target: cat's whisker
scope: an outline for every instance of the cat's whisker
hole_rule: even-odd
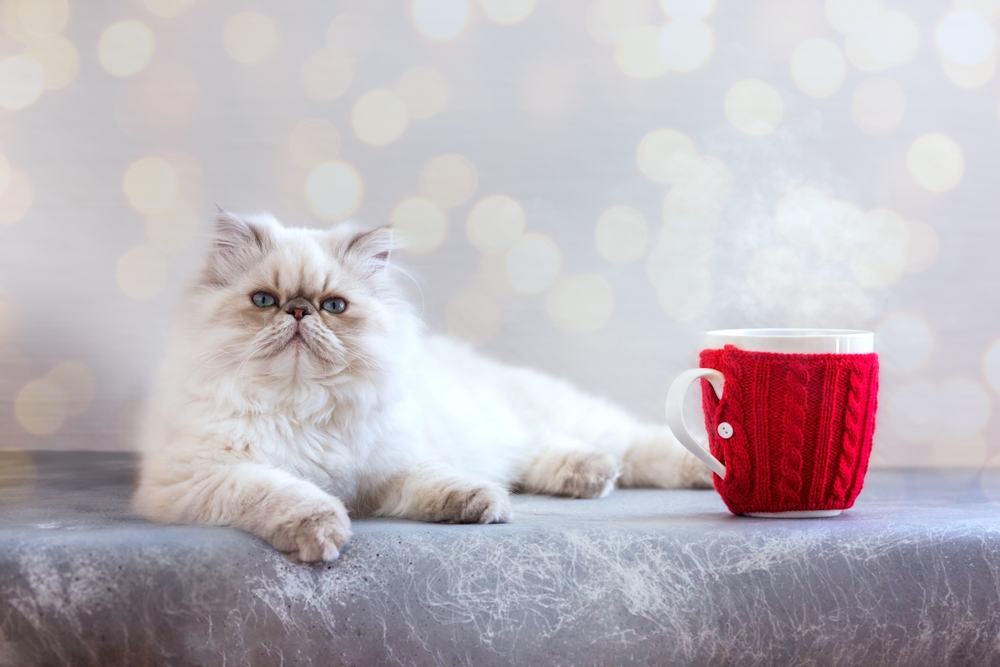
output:
[[[243,346],[239,344],[231,344],[226,346],[214,348],[200,352],[191,358],[197,359],[201,357],[213,355],[231,350],[239,349]]]
[[[385,366],[377,361],[372,357],[362,354],[358,351],[354,351],[350,354],[353,358],[358,360],[365,364],[368,369],[372,370],[385,371]]]
[[[234,361],[237,361],[243,357],[239,357],[235,360],[228,360],[218,365],[211,365],[211,362],[221,356],[228,355],[237,350],[244,350],[246,346],[244,344],[237,343],[205,351],[192,357],[194,361],[204,368],[217,369],[225,367]],[[253,339],[251,342],[251,355],[260,349],[254,349],[255,343]]]
[[[416,288],[420,296],[420,309],[419,316],[423,319],[426,303],[423,289],[417,277],[416,277],[407,269],[397,264],[390,264],[391,270],[408,278]]]
[[[262,337],[259,336],[252,342],[249,350],[240,362],[235,372],[233,373],[230,384],[231,389],[235,388],[236,378],[239,377],[241,385],[245,384],[245,368],[249,361],[256,356],[259,352],[267,347],[270,341],[267,340],[268,336],[266,335]],[[273,331],[269,334],[273,336]]]
[[[195,363],[200,367],[212,370],[217,370],[225,367],[231,363],[231,360],[225,359],[220,363],[216,364],[212,363],[221,356],[221,353],[208,358],[204,360],[195,360]]]
[[[208,361],[212,361],[221,356],[231,354],[237,350],[237,345],[229,348],[217,348],[213,350],[209,350],[200,354],[195,355],[192,359],[196,362]]]

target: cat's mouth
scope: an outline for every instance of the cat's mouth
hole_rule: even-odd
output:
[[[299,362],[305,362],[307,358],[323,362],[327,364],[339,362],[339,351],[330,345],[329,337],[325,336],[322,331],[316,331],[316,323],[290,322],[277,333],[266,356],[275,357],[288,354],[293,357]]]
[[[301,347],[310,348],[310,346],[305,333],[300,325],[296,324],[293,328],[282,347],[289,349],[297,349]]]
[[[297,354],[306,350],[314,355],[320,353],[316,348],[317,342],[314,335],[307,330],[307,327],[302,326],[300,323],[296,323],[289,331],[286,335],[284,343],[280,345],[280,350],[285,351],[291,350]]]
[[[282,328],[272,334],[272,341],[267,350],[266,356],[271,357],[283,354],[289,351],[299,352],[303,349],[310,349],[309,339],[310,337],[301,325],[296,322]]]

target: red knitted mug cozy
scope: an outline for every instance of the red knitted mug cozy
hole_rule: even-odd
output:
[[[874,433],[878,383],[878,359],[876,354],[793,354],[743,351],[729,344],[723,349],[702,350],[699,366],[718,370],[726,377],[721,401],[706,380],[702,380],[703,405],[711,453],[726,466],[726,478],[714,477],[716,488],[732,513],[833,510],[850,508],[861,489],[867,468]],[[724,422],[731,426],[731,436],[724,439],[717,428]]]

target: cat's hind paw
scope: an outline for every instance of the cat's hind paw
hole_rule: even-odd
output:
[[[292,517],[278,526],[270,540],[273,546],[298,561],[305,562],[332,561],[339,557],[341,549],[351,536],[350,523],[346,509],[340,501],[331,497],[330,502],[323,508],[310,509],[304,512],[293,512]]]
[[[552,484],[553,493],[556,495],[577,498],[598,498],[606,496],[612,491],[621,472],[618,462],[611,456],[607,454],[584,452],[575,452],[566,456],[563,464],[557,471]]]
[[[633,445],[624,456],[622,477],[618,482],[619,486],[630,488],[699,489],[710,489],[714,486],[713,472],[703,463],[688,451],[684,450],[669,431],[664,427],[652,431],[652,436]]]
[[[688,469],[688,487],[695,489],[710,489],[714,487],[714,472],[699,460],[695,459],[691,468]]]
[[[710,489],[714,487],[714,472],[700,460],[688,452],[684,452],[679,462],[677,473],[678,482],[675,488],[700,489]]]
[[[512,515],[509,493],[501,487],[494,485],[487,485],[469,488],[451,488],[445,491],[441,499],[436,519],[441,522],[486,524],[493,523],[503,523],[509,521]]]
[[[563,448],[553,448],[540,453],[518,484],[519,490],[531,493],[545,494],[575,498],[597,498],[606,496],[612,491],[622,471],[619,461],[611,455],[587,450]]]

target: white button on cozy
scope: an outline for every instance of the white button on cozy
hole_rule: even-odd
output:
[[[720,436],[725,439],[729,439],[733,434],[733,429],[731,425],[727,422],[723,422],[719,424],[717,431]]]

